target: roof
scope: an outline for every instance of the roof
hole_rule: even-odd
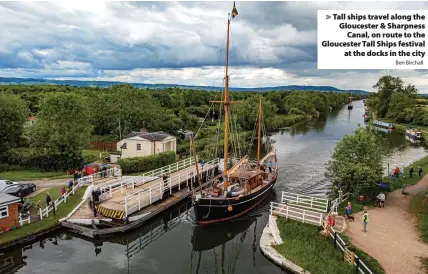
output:
[[[16,202],[20,202],[21,200],[21,199],[15,196],[0,192],[0,205],[9,204]]]
[[[147,132],[132,132],[125,137],[125,139],[131,138],[134,137],[138,137],[143,138],[150,141],[161,141],[167,138],[168,137],[173,136],[169,134],[161,131],[158,132],[151,132],[153,133]]]

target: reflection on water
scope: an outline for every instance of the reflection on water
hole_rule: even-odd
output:
[[[314,120],[301,122],[287,129],[272,135],[277,151],[280,174],[273,193],[265,203],[241,220],[206,228],[196,227],[190,220],[189,215],[193,212],[189,204],[185,202],[171,209],[134,231],[109,239],[92,240],[78,237],[70,233],[51,234],[47,239],[34,243],[25,249],[19,248],[6,252],[2,256],[9,263],[13,257],[13,265],[8,263],[0,269],[0,273],[69,273],[142,273],[146,274],[155,273],[169,274],[184,273],[210,273],[233,274],[264,273],[275,274],[284,272],[265,258],[259,250],[259,239],[267,220],[270,200],[278,200],[282,190],[297,192],[324,197],[329,187],[329,181],[324,177],[325,167],[334,149],[335,144],[346,134],[352,134],[359,124],[364,125],[362,115],[364,111],[362,102],[354,102],[354,110],[343,109],[336,112],[330,112],[324,117]],[[391,166],[402,165],[426,155],[426,148],[424,144],[416,145],[405,139],[404,135],[393,131],[386,135],[388,142],[385,150],[386,160]]]

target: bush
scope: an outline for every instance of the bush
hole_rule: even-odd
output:
[[[5,161],[10,165],[23,167],[21,168],[26,169],[34,169],[42,171],[64,171],[78,167],[80,167],[82,163],[82,157],[79,155],[72,155],[61,153],[52,153],[42,150],[38,149],[26,148],[15,148],[9,150],[5,156]]]
[[[131,158],[119,159],[118,162],[124,174],[134,173],[139,172],[143,172],[153,170],[176,162],[177,157],[175,152],[166,152],[162,153],[156,154],[150,156],[142,157],[135,157]]]

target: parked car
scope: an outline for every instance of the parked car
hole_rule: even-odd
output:
[[[27,183],[29,184],[19,184],[12,186],[7,187],[3,192],[14,196],[21,197],[21,198],[26,196],[31,193],[35,192],[37,189],[36,185],[31,183]]]
[[[17,185],[19,184],[16,182],[11,181],[7,180],[0,180],[0,192],[1,192],[5,189],[10,186]]]

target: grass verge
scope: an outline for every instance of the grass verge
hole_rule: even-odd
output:
[[[428,196],[428,191],[425,190],[420,192],[413,197],[412,198],[410,202],[410,212],[414,213],[416,215],[417,221],[417,227],[420,233],[421,238],[424,242],[428,244],[428,199],[427,194]]]
[[[59,205],[55,217],[51,210],[49,217],[44,218],[43,220],[37,221],[33,223],[27,224],[13,231],[6,233],[0,234],[0,244],[1,244],[31,235],[54,226],[58,224],[58,220],[66,216],[80,203],[84,193],[87,187],[85,186],[78,189],[74,195],[69,196],[66,203]]]
[[[286,218],[278,218],[277,222],[281,237],[284,241],[284,243],[274,248],[286,258],[308,271],[312,273],[323,274],[347,274],[352,273],[353,267],[349,264],[344,262],[343,254],[340,250],[335,248],[331,242],[324,236],[319,233],[318,227],[312,225],[284,219]]]
[[[428,274],[428,258],[420,258],[422,266],[423,271],[427,274]]]
[[[354,252],[361,260],[373,273],[378,274],[384,274],[385,272],[384,268],[383,268],[377,260],[366,253],[360,249],[352,245],[351,241],[349,239],[346,235],[342,234],[340,234],[340,236],[348,247],[350,251]]]
[[[0,175],[0,179],[6,180],[17,181],[30,181],[48,179],[58,179],[71,178],[73,177],[65,174],[67,173],[63,172],[50,172],[30,171],[10,171],[6,172],[1,172]]]

